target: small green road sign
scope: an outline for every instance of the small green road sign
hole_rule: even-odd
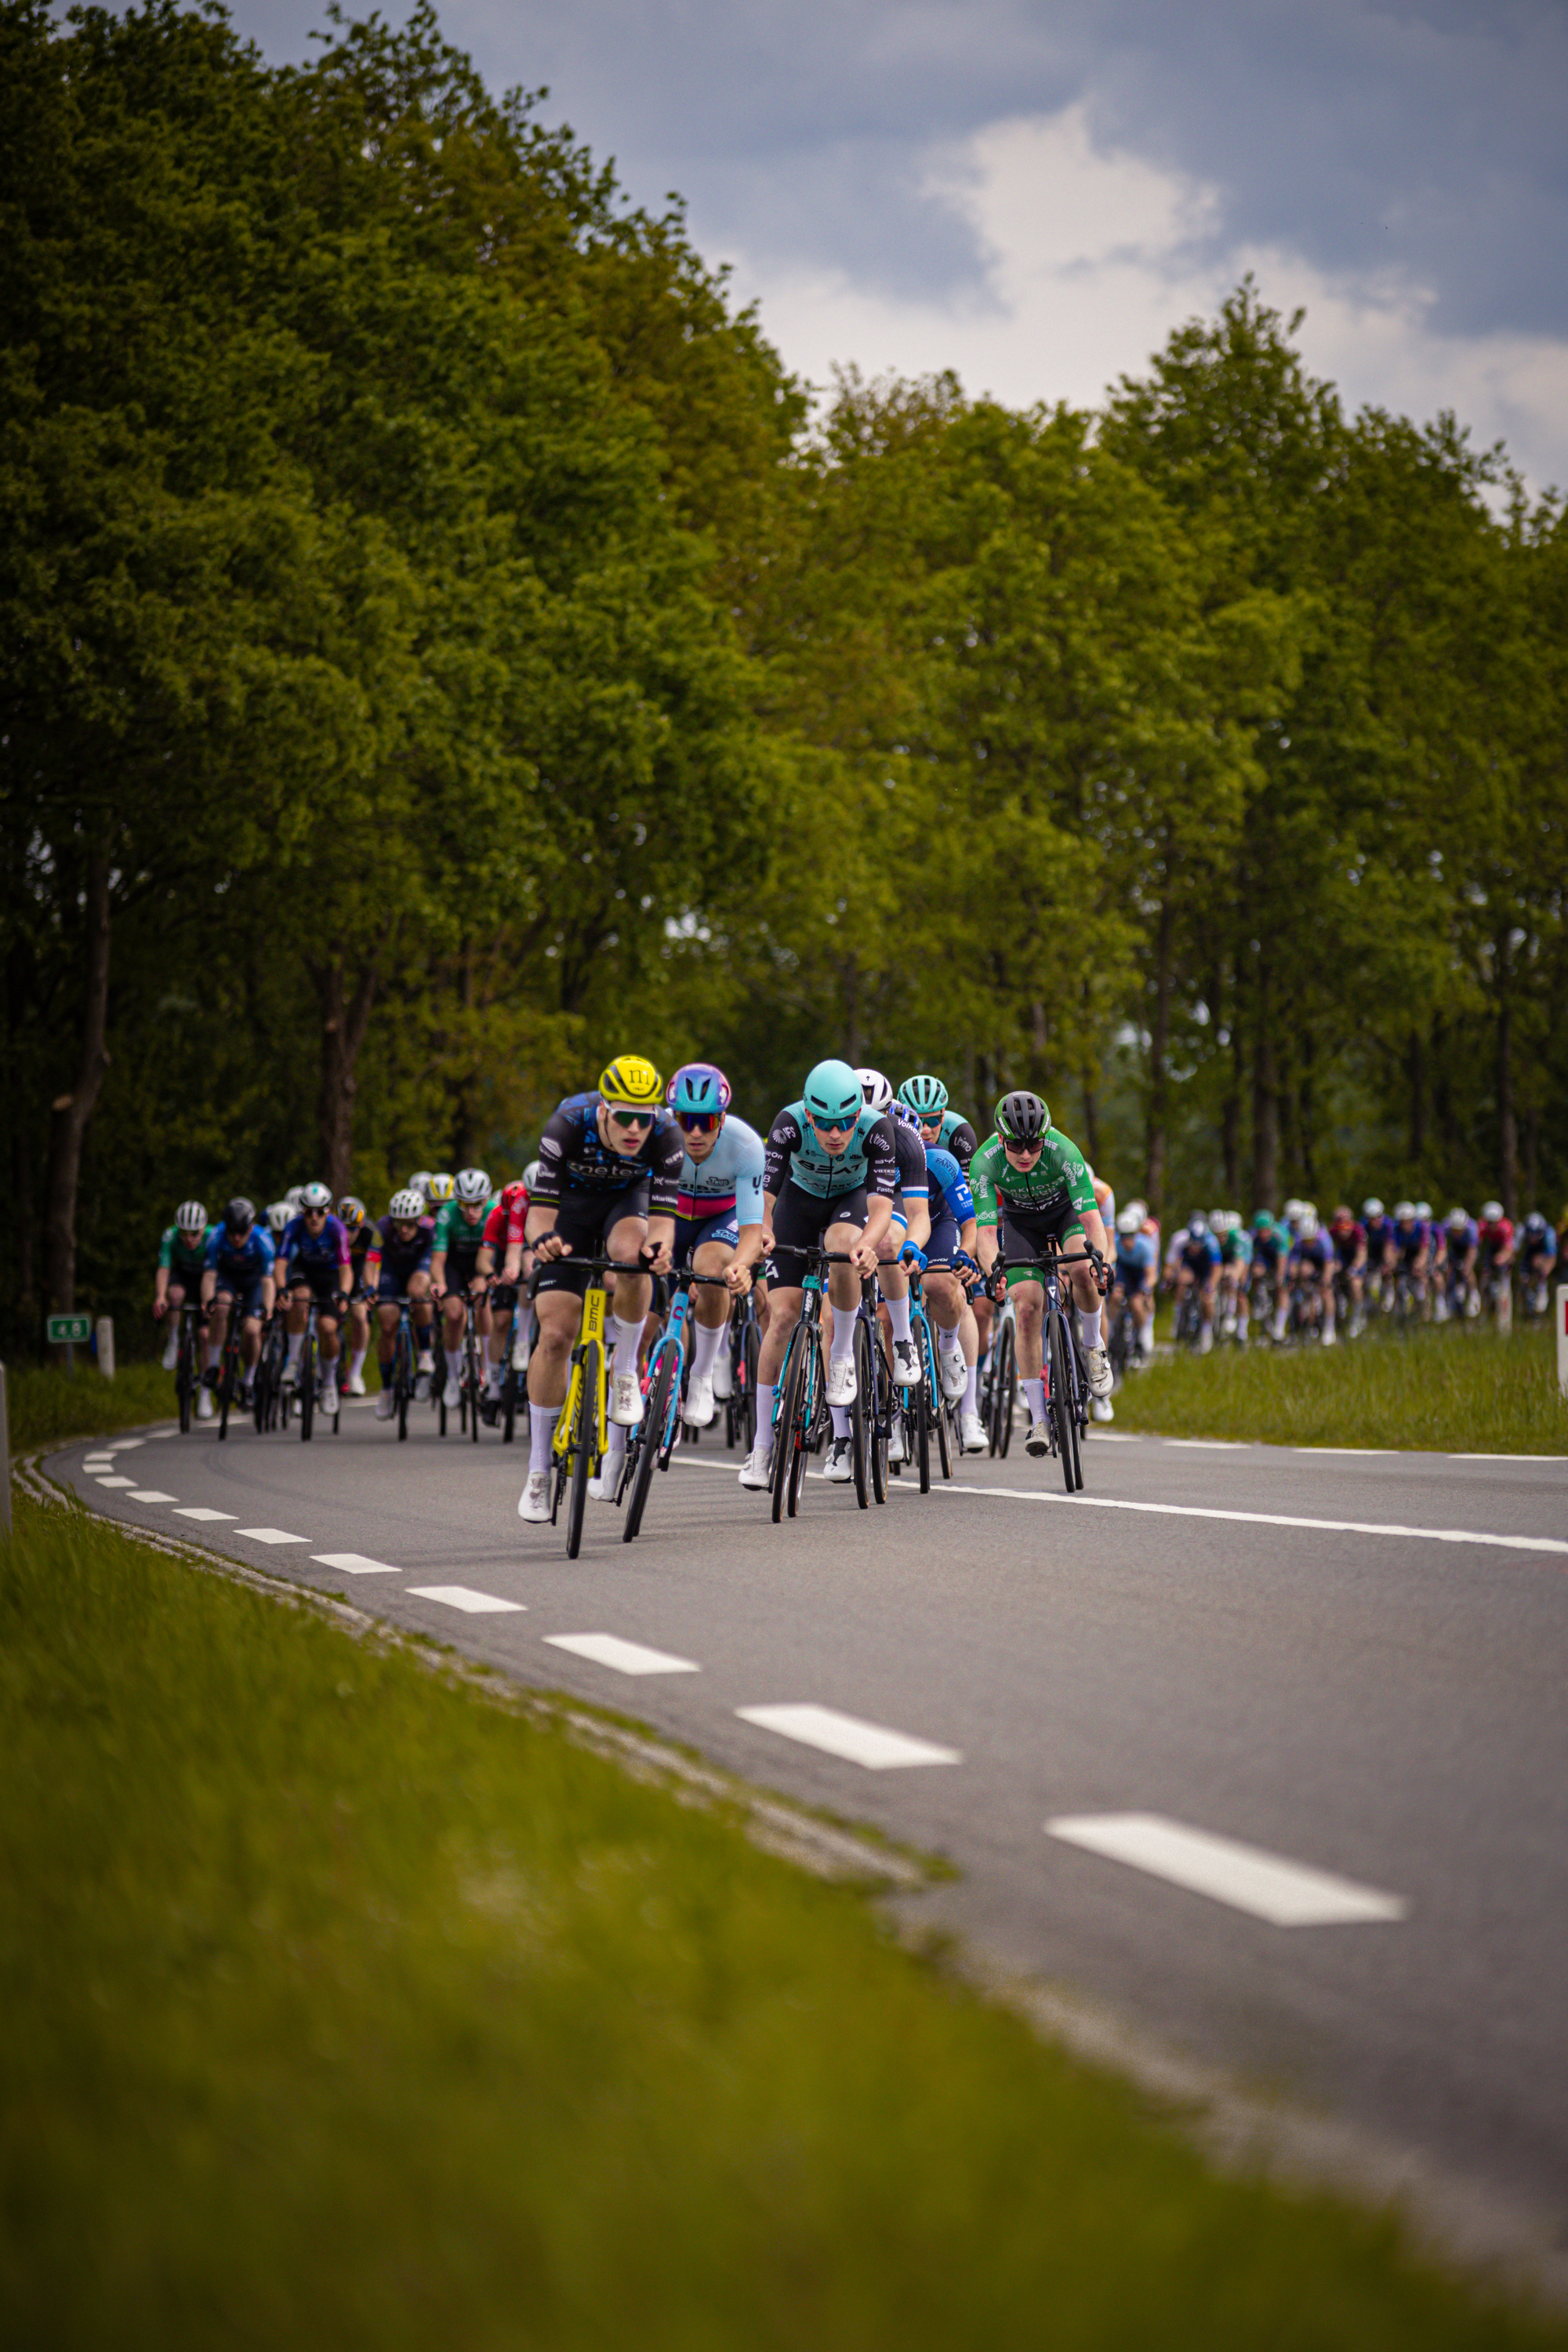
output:
[[[49,1315],[47,1319],[47,1338],[48,1344],[86,1344],[90,1338],[91,1323],[89,1316],[84,1313],[59,1313]]]

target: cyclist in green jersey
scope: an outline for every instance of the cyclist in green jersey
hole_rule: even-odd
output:
[[[489,1337],[489,1276],[479,1272],[486,1223],[495,1201],[488,1174],[473,1168],[462,1170],[453,1181],[453,1196],[437,1211],[431,1245],[431,1280],[433,1294],[442,1301],[443,1339],[448,1402],[456,1401],[461,1378],[467,1297],[471,1291],[478,1297],[478,1327],[482,1340]]]
[[[161,1322],[166,1315],[174,1315],[162,1359],[163,1370],[174,1370],[177,1360],[179,1327],[178,1310],[188,1298],[194,1303],[199,1299],[201,1276],[205,1261],[207,1217],[204,1204],[187,1200],[177,1208],[173,1223],[162,1234],[154,1280],[153,1319]],[[198,1417],[211,1417],[211,1399],[204,1390],[197,1404]]]
[[[1080,1241],[1104,1257],[1108,1244],[1087,1163],[1075,1144],[1051,1126],[1048,1110],[1038,1096],[1020,1089],[1005,1097],[995,1108],[995,1133],[973,1154],[968,1172],[977,1216],[977,1256],[988,1274],[1000,1255],[1026,1266],[1006,1278],[1016,1311],[1019,1373],[1032,1422],[1025,1447],[1035,1457],[1048,1451],[1043,1371],[1043,1270],[1030,1260],[1049,1237],[1066,1247]],[[1092,1396],[1108,1396],[1113,1381],[1100,1322],[1100,1296],[1094,1265],[1085,1260],[1065,1270],[1078,1313],[1078,1330]]]

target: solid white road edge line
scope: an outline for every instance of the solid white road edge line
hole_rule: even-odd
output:
[[[405,1589],[412,1596],[427,1599],[467,1613],[522,1613],[526,1605],[459,1585],[433,1585]]]
[[[627,1675],[641,1675],[700,1672],[698,1663],[605,1633],[542,1636],[544,1642],[576,1656]]]
[[[805,1703],[740,1707],[734,1713],[742,1720],[874,1770],[915,1766],[961,1763],[961,1751],[864,1721],[816,1704]]]
[[[1394,1921],[1405,1917],[1408,1906],[1401,1898],[1373,1890],[1311,1866],[1289,1861],[1247,1843],[1195,1829],[1153,1813],[1124,1813],[1053,1818],[1045,1824],[1047,1834],[1100,1856],[1130,1865],[1280,1927]]]

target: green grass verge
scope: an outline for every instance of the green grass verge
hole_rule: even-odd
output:
[[[69,1376],[62,1369],[6,1365],[6,1388],[10,1441],[14,1451],[172,1417],[175,1410],[174,1378],[155,1362],[142,1361],[120,1367],[112,1380],[102,1379],[95,1367],[86,1363]]]
[[[1450,1327],[1424,1328],[1405,1338],[1377,1332],[1330,1349],[1217,1349],[1206,1358],[1181,1355],[1131,1376],[1116,1395],[1116,1426],[1171,1434],[1244,1439],[1280,1444],[1568,1454],[1568,1408],[1557,1390],[1553,1338],[1538,1330],[1510,1336]]]
[[[195,1571],[75,1512],[46,1516],[19,1497],[16,1541],[0,1550],[0,1741],[9,1783],[0,1834],[0,2305],[16,2344],[303,2347],[835,2347],[993,2345],[1445,2348],[1563,2342],[1542,2324],[1486,2305],[1405,2256],[1388,2221],[1215,2178],[1123,2087],[1082,2070],[888,1941],[862,1896],[802,1877],[751,1848],[730,1820],[703,1813],[324,1620]]]

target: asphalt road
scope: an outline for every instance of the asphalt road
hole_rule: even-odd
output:
[[[922,1498],[903,1481],[881,1511],[858,1512],[851,1492],[809,1483],[798,1521],[774,1528],[712,1432],[656,1483],[640,1541],[623,1546],[618,1512],[592,1505],[582,1559],[567,1561],[563,1532],[516,1519],[525,1450],[438,1437],[423,1410],[406,1444],[357,1405],[333,1437],[162,1434],[60,1452],[45,1466],[108,1514],[205,1543],[275,1573],[326,1587],[532,1682],[632,1714],[749,1778],[950,1857],[963,1875],[918,1899],[997,1966],[1106,2004],[1164,2043],[1550,2217],[1568,2247],[1568,1460],[1323,1453],[1093,1435],[1082,1498],[1065,1497],[1053,1463],[963,1464],[951,1490]]]

